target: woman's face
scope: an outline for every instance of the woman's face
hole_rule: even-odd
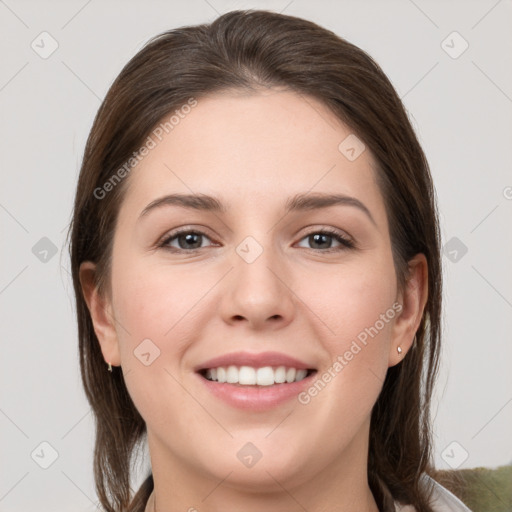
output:
[[[260,486],[280,482],[286,489],[343,467],[365,468],[370,415],[389,366],[398,362],[397,345],[406,350],[415,330],[401,326],[400,315],[405,298],[398,292],[384,201],[376,183],[373,158],[357,138],[318,101],[287,92],[272,90],[256,94],[226,93],[203,99],[169,131],[153,138],[156,144],[131,172],[115,233],[112,257],[112,295],[107,307],[115,321],[113,330],[96,328],[106,360],[121,366],[130,395],[146,423],[153,469],[179,470],[179,478],[195,477],[213,484],[227,478],[228,485]],[[227,380],[241,379],[248,384],[209,381],[199,370],[215,367],[213,376],[224,380],[222,368],[248,368],[227,370]],[[311,370],[302,381],[288,383],[295,375],[291,368]]]

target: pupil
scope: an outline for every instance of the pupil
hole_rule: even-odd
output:
[[[201,241],[200,239],[201,235],[193,233],[190,233],[185,235],[181,235],[179,238],[179,242],[180,248],[186,249],[187,248],[199,248],[201,245]],[[184,244],[182,241],[185,240]],[[199,239],[199,244],[198,242]]]
[[[310,239],[310,243],[314,246],[322,246],[320,247],[313,247],[316,248],[329,248],[330,246],[330,235],[322,234],[314,234],[309,237]]]

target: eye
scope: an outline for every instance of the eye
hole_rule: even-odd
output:
[[[304,240],[310,244],[310,249],[317,250],[324,252],[338,251],[356,247],[353,241],[347,238],[336,231],[332,230],[322,230],[320,231],[316,231],[309,234],[300,241]],[[333,242],[338,245],[333,246]],[[299,246],[303,247],[305,246],[301,245]]]
[[[300,244],[305,240],[311,246],[306,248],[322,252],[334,252],[348,249],[355,248],[355,243],[351,240],[335,230],[324,229],[312,232],[301,239],[298,246],[303,247],[305,246]],[[208,245],[207,241],[212,242],[212,240],[204,233],[200,231],[187,229],[181,229],[173,232],[165,236],[163,240],[157,246],[172,251],[178,251],[193,252],[203,248]]]
[[[203,242],[206,240],[212,241],[209,237],[200,231],[190,230],[183,230],[179,231],[176,231],[165,237],[159,245],[159,247],[168,248],[174,250],[183,250],[191,252],[204,247]]]

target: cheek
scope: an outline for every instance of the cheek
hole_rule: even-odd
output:
[[[185,324],[189,326],[196,313],[195,310],[205,292],[205,277],[196,272],[191,272],[184,269],[167,269],[161,265],[145,265],[143,261],[133,261],[126,269],[126,273],[120,268],[117,280],[113,282],[115,292],[114,306],[118,320],[126,329],[118,330],[122,352],[133,350],[143,339],[151,339],[162,350],[169,351],[174,350],[179,352],[181,346],[179,334]]]
[[[332,446],[344,446],[369,419],[373,407],[381,391],[388,367],[388,357],[392,336],[392,329],[396,316],[394,289],[392,279],[386,280],[376,268],[375,272],[367,271],[364,275],[338,276],[338,281],[331,275],[331,280],[325,282],[324,293],[316,295],[314,302],[309,303],[312,310],[321,312],[321,319],[329,328],[320,340],[329,360],[310,387],[299,398],[299,402],[305,405],[305,410],[314,411],[318,418],[325,418],[323,425],[323,434],[333,441]]]
[[[324,337],[324,341],[328,343],[330,353],[349,348],[350,342],[357,339],[363,344],[370,339],[378,339],[383,341],[389,338],[390,331],[396,311],[392,308],[396,298],[396,282],[392,261],[384,258],[380,261],[375,261],[370,263],[335,267],[328,272],[303,277],[301,286],[300,297],[307,297],[307,304],[313,312],[318,312],[318,316],[328,328],[329,335]],[[378,350],[378,343],[367,343],[365,355]]]
[[[332,389],[338,398],[339,411],[343,411],[343,406],[350,405],[352,412],[359,408],[362,416],[368,413],[377,397],[386,374],[388,367],[389,352],[392,340],[392,329],[397,315],[396,290],[396,282],[391,260],[382,259],[364,267],[341,268],[336,272],[331,271],[328,276],[316,276],[313,286],[304,284],[301,293],[309,297],[308,305],[311,310],[318,313],[323,325],[329,327],[317,331],[323,347],[330,359],[329,370],[317,376]]]
[[[162,395],[167,400],[172,396],[172,405],[179,410],[187,405],[178,381],[183,381],[180,364],[191,343],[199,337],[198,325],[205,324],[205,316],[215,309],[208,292],[218,280],[218,276],[210,269],[193,271],[186,269],[186,265],[170,267],[164,263],[153,264],[142,259],[124,257],[116,261],[116,272],[112,276],[114,295],[114,307],[117,323],[117,334],[121,356],[121,364],[129,392],[141,415],[145,418],[154,415],[154,411],[161,410]],[[155,393],[158,388],[162,393]],[[159,416],[152,420],[159,421]]]

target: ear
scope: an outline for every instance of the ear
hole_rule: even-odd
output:
[[[115,319],[113,315],[111,302],[107,298],[102,296],[98,291],[96,281],[96,265],[90,261],[86,261],[80,265],[79,276],[83,294],[89,310],[96,335],[99,341],[104,359],[113,366],[120,366],[120,353],[117,333],[115,327]]]
[[[399,293],[397,300],[403,307],[396,319],[393,327],[392,342],[390,349],[388,365],[390,367],[396,365],[403,359],[413,343],[415,335],[419,326],[428,297],[428,264],[424,254],[419,253],[408,262],[409,271],[404,290]],[[398,347],[400,347],[402,352],[398,354]]]

